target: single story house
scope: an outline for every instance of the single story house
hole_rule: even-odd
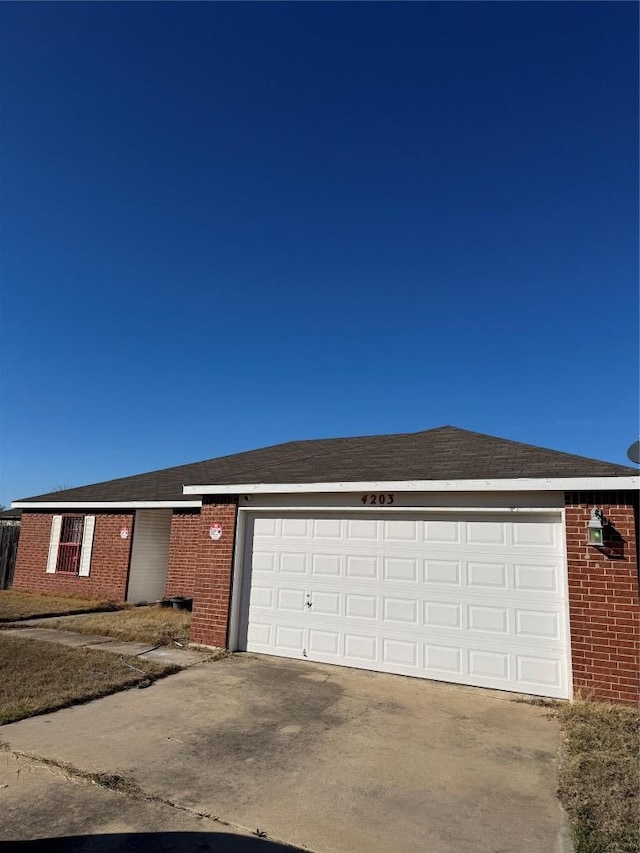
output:
[[[12,505],[22,510],[22,530],[13,588],[139,602],[179,595],[193,597],[192,642],[556,698],[582,695],[630,703],[638,700],[640,606],[638,599],[638,470],[446,426],[416,433],[293,442],[20,500]]]

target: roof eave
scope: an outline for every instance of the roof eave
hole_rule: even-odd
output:
[[[261,483],[184,485],[183,495],[242,494],[330,493],[390,491],[407,492],[444,492],[449,491],[468,492],[557,491],[601,491],[638,489],[640,485],[640,476],[601,476],[597,477],[577,477],[441,480],[335,482],[309,483]]]
[[[78,500],[74,501],[20,501],[12,502],[11,509],[33,510],[38,509],[56,510],[69,509],[91,509],[114,510],[126,509],[199,508],[203,501],[196,499],[179,500],[141,500],[101,501],[97,500],[87,501]]]

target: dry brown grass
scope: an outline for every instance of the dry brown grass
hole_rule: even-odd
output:
[[[640,848],[640,765],[640,713],[638,709],[605,703],[578,702],[561,706],[558,711],[564,735],[559,794],[572,823],[576,853],[636,853]]]
[[[83,648],[73,648],[30,639],[22,639],[0,633],[0,725],[55,710],[109,694],[178,670],[175,666],[133,658],[123,658],[115,654]]]
[[[153,605],[149,606],[133,607],[114,612],[94,614],[47,620],[46,627],[73,631],[79,633],[97,634],[125,641],[134,641],[152,644],[167,644],[175,640],[187,641],[190,627],[191,612]]]
[[[0,622],[16,621],[26,619],[91,611],[115,610],[118,606],[115,602],[93,600],[74,597],[7,590],[1,590],[0,595]]]

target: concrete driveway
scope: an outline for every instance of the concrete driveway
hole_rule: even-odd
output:
[[[198,665],[141,690],[132,690],[63,711],[4,726],[0,738],[13,751],[71,765],[71,775],[115,774],[126,779],[124,798],[165,806],[223,820],[232,829],[265,832],[270,839],[321,853],[516,853],[552,853],[571,849],[555,792],[559,729],[546,709],[517,701],[509,694],[283,659],[238,655],[215,663]],[[17,791],[17,781],[6,790],[9,797]],[[27,838],[16,827],[11,838]]]

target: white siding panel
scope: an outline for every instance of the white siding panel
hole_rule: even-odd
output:
[[[128,602],[136,603],[157,601],[163,597],[166,581],[172,512],[169,508],[159,510],[140,510],[136,511],[127,597]]]

